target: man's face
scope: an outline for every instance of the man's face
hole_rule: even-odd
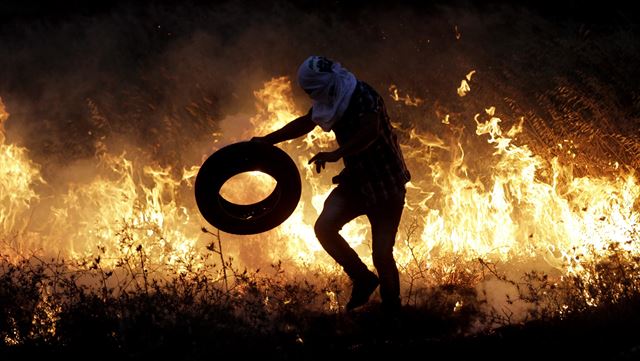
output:
[[[333,83],[333,70],[334,62],[331,60],[325,57],[316,56],[311,58],[304,66],[306,68],[301,68],[303,73],[305,73],[304,81],[298,81],[305,86],[302,87],[306,94],[314,101],[324,103],[331,102],[335,95],[336,91],[335,86]]]
[[[313,89],[308,89],[302,88],[305,92],[312,100],[323,103],[330,102],[335,98],[336,94],[335,85],[331,84],[327,87],[320,87]]]

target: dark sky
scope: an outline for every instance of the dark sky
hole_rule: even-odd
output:
[[[471,7],[489,10],[494,7],[508,4],[522,6],[533,10],[547,17],[559,20],[574,19],[591,23],[614,23],[622,21],[634,21],[633,2],[620,0],[602,1],[562,0],[522,0],[518,1],[498,0],[483,1],[479,0],[437,0],[413,1],[401,0],[393,1],[371,0],[339,0],[327,1],[293,0],[288,2],[310,12],[328,12],[344,14],[345,19],[364,8],[377,8],[381,9],[402,7],[422,11],[441,5],[464,7]],[[115,0],[59,0],[55,1],[35,0],[7,0],[0,2],[0,14],[4,20],[49,19],[64,19],[74,15],[93,16],[106,12],[111,12],[126,7],[142,8],[154,5],[174,6],[189,4],[200,6],[208,6],[229,3],[242,3],[255,8],[269,8],[278,1],[250,1],[162,0],[139,0],[135,1]]]

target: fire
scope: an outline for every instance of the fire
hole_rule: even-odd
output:
[[[468,259],[479,257],[504,261],[522,261],[541,258],[550,266],[561,269],[577,254],[586,254],[590,247],[604,251],[609,243],[628,244],[629,236],[638,230],[638,213],[634,206],[640,194],[640,188],[633,174],[623,174],[613,179],[602,177],[572,177],[572,166],[561,164],[557,158],[547,161],[532,153],[527,147],[514,144],[512,139],[523,130],[523,118],[505,133],[500,126],[501,119],[494,116],[495,108],[485,109],[487,120],[482,121],[480,114],[476,115],[476,135],[488,136],[487,142],[494,147],[493,158],[488,170],[490,175],[488,180],[469,178],[465,164],[465,154],[459,143],[454,149],[452,162],[446,163],[437,161],[429,165],[440,200],[427,205],[418,199],[410,199],[409,203],[416,203],[423,216],[424,225],[419,248],[425,258],[434,260],[450,258],[455,255]],[[419,190],[427,187],[424,179],[412,183],[412,187]],[[416,169],[415,157],[409,156],[411,168]]]
[[[220,189],[220,195],[232,203],[246,205],[256,203],[268,197],[273,191],[276,185],[276,181],[270,176],[261,172],[246,172],[237,175],[228,180]]]
[[[533,152],[524,144],[517,144],[516,139],[523,130],[527,119],[521,118],[505,129],[493,106],[475,115],[475,136],[485,139],[490,155],[481,159],[462,147],[463,130],[455,128],[447,115],[442,122],[453,136],[448,139],[404,125],[397,124],[404,154],[414,179],[408,184],[406,205],[396,244],[395,254],[399,264],[406,268],[418,259],[429,269],[436,267],[456,267],[456,261],[479,258],[504,262],[535,264],[566,274],[579,274],[590,250],[604,250],[612,243],[638,254],[639,215],[638,206],[640,187],[634,174],[620,166],[615,176],[574,176],[572,164],[563,164],[559,158],[547,159]],[[192,200],[192,187],[197,165],[181,170],[166,168],[127,154],[114,155],[106,151],[97,155],[95,177],[87,182],[68,185],[68,189],[53,196],[45,226],[30,231],[39,238],[44,252],[78,258],[100,256],[103,267],[115,265],[122,256],[142,253],[155,263],[179,272],[184,265],[203,265],[204,242],[201,227],[207,224],[200,216]],[[313,225],[329,192],[333,189],[331,178],[341,169],[341,164],[330,164],[319,175],[306,162],[317,152],[335,149],[334,136],[317,128],[303,138],[279,144],[299,165],[303,184],[302,199],[291,217],[277,228],[259,235],[240,237],[221,235],[231,254],[240,262],[250,263],[252,257],[268,262],[283,260],[302,271],[310,266],[332,271],[340,271],[319,244],[313,231]],[[4,135],[0,132],[0,222],[4,234],[17,234],[26,227],[27,214],[32,207],[48,207],[38,202],[37,185],[43,182],[36,165],[27,158],[25,149],[5,143]],[[294,105],[290,82],[285,76],[267,81],[255,94],[257,112],[241,136],[245,139],[273,131],[303,113]],[[243,175],[223,189],[223,195],[231,201],[252,202],[269,193],[274,188],[273,179],[256,172]],[[371,267],[369,226],[366,218],[360,217],[345,226],[341,233]],[[416,106],[420,98],[399,97],[397,87],[391,86],[392,99]],[[220,133],[211,142],[217,146],[235,141]],[[9,116],[0,102],[0,122]],[[465,78],[471,80],[472,71]]]
[[[467,95],[467,93],[471,91],[471,89],[468,83],[469,82],[471,81],[472,77],[475,73],[477,71],[473,70],[472,69],[465,77],[465,79],[461,80],[461,85],[457,88],[457,92],[460,97],[463,97]]]
[[[39,167],[28,158],[26,149],[12,144],[6,144],[4,128],[4,123],[9,117],[1,97],[0,100],[0,234],[5,240],[21,236],[28,223],[28,217],[29,207],[39,199],[35,189],[37,185],[44,182],[40,174]]]
[[[118,156],[103,153],[99,160],[98,168],[101,174],[88,184],[71,184],[67,193],[60,195],[57,204],[52,207],[51,231],[45,236],[54,244],[66,244],[66,249],[73,258],[89,257],[100,253],[105,265],[110,267],[124,254],[142,252],[157,264],[175,265],[198,257],[195,247],[200,233],[200,222],[195,215],[195,211],[178,204],[180,187],[185,185],[183,179],[172,176],[170,167],[165,169],[148,165],[142,167],[141,171],[137,170],[132,160],[128,159],[125,154]]]
[[[476,117],[476,136],[487,137],[487,144],[495,149],[481,177],[470,177],[467,157],[460,141],[447,143],[433,134],[421,133],[414,129],[399,129],[407,135],[403,149],[414,179],[408,186],[407,204],[400,229],[407,229],[411,222],[417,222],[421,228],[417,245],[410,250],[402,241],[399,231],[396,253],[399,264],[407,264],[418,255],[431,263],[449,264],[457,259],[470,260],[478,257],[505,262],[539,262],[563,272],[579,272],[579,266],[568,266],[570,260],[591,248],[604,250],[609,243],[625,243],[638,228],[638,213],[635,207],[640,191],[635,175],[620,173],[616,178],[589,176],[574,178],[571,165],[564,165],[556,158],[546,160],[530,151],[526,145],[516,145],[513,139],[523,131],[524,117],[506,131],[500,127],[502,120],[495,116],[496,108],[490,107]],[[285,254],[304,263],[312,262],[329,267],[332,263],[323,254],[312,231],[314,221],[321,209],[323,201],[332,188],[328,179],[340,166],[318,175],[305,165],[311,154],[336,147],[332,138],[317,129],[301,141],[290,141],[282,147],[296,159],[302,168],[303,188],[308,190],[293,215],[281,227],[260,237],[286,239]],[[258,93],[259,108],[268,110],[251,120],[269,130],[276,129],[300,114],[295,112],[289,92],[289,81],[283,77],[268,82]],[[366,220],[362,217],[347,225],[342,233],[362,257],[370,263],[368,243],[370,237]],[[390,89],[393,100],[401,100],[396,86]],[[469,81],[476,71],[471,71],[465,77]]]
[[[393,100],[398,102],[402,102],[406,105],[411,106],[418,106],[424,102],[423,100],[419,98],[414,96],[413,98],[408,94],[404,96],[401,96],[398,89],[396,85],[392,84],[389,88],[390,95]]]

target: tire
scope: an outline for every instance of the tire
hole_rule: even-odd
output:
[[[211,155],[202,165],[196,177],[195,186],[195,199],[200,212],[209,223],[224,232],[240,235],[245,235],[261,233],[276,227],[286,220],[294,211],[300,199],[301,193],[301,181],[299,172],[293,160],[282,150],[270,144],[246,141],[229,145],[220,149]],[[220,195],[220,189],[227,180],[236,175],[247,171],[258,171],[268,174],[276,180],[276,187],[268,197],[257,203],[246,205],[240,205],[229,202]]]

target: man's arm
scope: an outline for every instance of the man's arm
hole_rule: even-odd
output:
[[[324,168],[326,162],[335,162],[344,157],[361,152],[367,148],[377,139],[380,132],[380,119],[377,113],[370,113],[363,116],[362,121],[363,126],[350,141],[332,152],[321,152],[317,154],[309,160],[309,164],[315,163],[317,172]]]
[[[274,144],[300,137],[308,133],[314,129],[316,125],[311,119],[311,110],[307,114],[293,120],[281,128],[265,136],[260,137],[258,136],[251,139],[253,141],[262,141],[270,144]]]

